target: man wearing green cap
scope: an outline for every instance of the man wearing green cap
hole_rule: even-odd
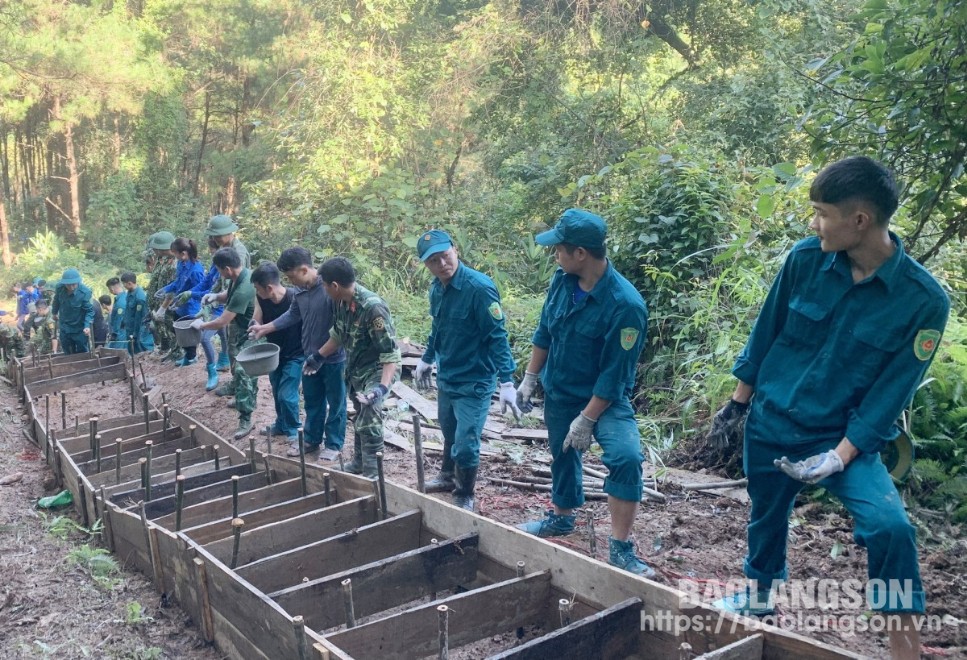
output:
[[[609,540],[610,564],[638,575],[652,577],[655,572],[636,555],[631,535],[633,523],[643,492],[641,440],[631,404],[638,359],[646,337],[648,314],[644,300],[635,288],[613,268],[606,255],[605,241],[607,226],[603,218],[581,209],[567,209],[552,229],[536,236],[537,244],[554,248],[559,268],[553,276],[533,341],[532,355],[517,394],[520,409],[530,409],[530,399],[540,379],[545,393],[544,415],[552,457],[552,508],[545,518],[520,525],[523,530],[541,537],[565,535],[574,531],[574,509],[584,504],[581,474],[581,455],[596,438],[603,451],[602,461],[610,470],[604,486],[612,521],[612,536]]]
[[[454,505],[473,511],[474,491],[479,463],[480,436],[488,414],[496,380],[499,384],[499,397],[503,413],[509,407],[519,419],[513,375],[516,365],[511,353],[498,291],[491,278],[461,263],[451,237],[442,230],[434,229],[424,233],[417,241],[417,255],[434,277],[429,294],[432,324],[425,351],[416,369],[416,385],[422,389],[429,388],[432,363],[437,362],[438,414],[444,438],[443,465],[439,476],[426,484],[427,492],[452,491]]]
[[[52,309],[53,317],[59,324],[59,341],[62,351],[66,354],[89,352],[89,343],[92,324],[94,320],[94,309],[91,290],[82,283],[81,275],[75,268],[67,268],[56,287]]]
[[[217,215],[211,217],[208,222],[206,229],[206,236],[214,238],[220,247],[231,247],[237,252],[242,262],[244,268],[251,269],[251,259],[250,254],[246,247],[238,238],[235,233],[239,228],[229,215]]]
[[[156,256],[155,262],[146,292],[150,307],[150,314],[154,327],[154,334],[157,339],[157,347],[163,356],[163,361],[176,361],[181,359],[183,352],[176,342],[172,319],[165,314],[169,301],[166,297],[158,295],[159,291],[176,279],[176,261],[170,245],[176,240],[172,232],[162,231],[154,234],[150,237],[147,246]]]

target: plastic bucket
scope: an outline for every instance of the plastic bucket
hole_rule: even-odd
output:
[[[194,317],[187,316],[178,319],[173,324],[176,337],[176,343],[182,348],[197,346],[201,339],[201,330],[191,327],[191,323],[195,320]]]
[[[263,343],[244,348],[236,357],[236,362],[248,376],[255,377],[268,374],[278,368],[280,348],[277,344]]]

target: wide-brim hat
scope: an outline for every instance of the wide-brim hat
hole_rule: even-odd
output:
[[[206,235],[210,237],[222,236],[236,232],[239,228],[237,224],[233,221],[231,217],[227,215],[218,215],[210,217],[206,229]]]
[[[165,231],[161,231],[152,235],[149,239],[147,247],[150,249],[163,250],[170,250],[171,246],[175,239],[175,237],[171,232]]]
[[[61,284],[80,284],[82,280],[79,271],[73,268],[69,268],[64,271],[60,281]]]

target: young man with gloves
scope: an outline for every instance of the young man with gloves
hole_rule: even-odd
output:
[[[537,244],[554,248],[559,267],[552,279],[538,327],[533,336],[533,351],[523,380],[518,389],[518,407],[527,409],[539,378],[545,393],[544,415],[552,457],[552,508],[543,519],[520,525],[523,530],[541,537],[565,535],[574,531],[575,521],[574,509],[583,504],[581,453],[590,447],[593,435],[603,450],[602,460],[610,472],[604,486],[613,527],[609,545],[611,565],[648,578],[655,572],[636,554],[631,536],[634,519],[643,494],[641,441],[631,402],[638,360],[646,338],[648,314],[644,300],[632,284],[615,270],[606,256],[605,242],[607,226],[603,218],[578,208],[565,211],[552,229],[536,236]]]
[[[434,276],[429,295],[432,326],[425,351],[416,369],[416,383],[422,390],[430,387],[432,363],[437,362],[438,415],[444,437],[443,464],[440,474],[425,485],[427,492],[452,491],[454,505],[473,511],[474,491],[479,463],[480,438],[489,410],[496,377],[502,411],[509,407],[519,419],[513,375],[516,365],[511,353],[498,291],[490,278],[462,263],[450,236],[442,230],[434,229],[424,233],[417,241],[417,256]]]
[[[335,312],[335,303],[329,295],[313,262],[311,253],[303,247],[292,247],[283,251],[277,261],[277,267],[297,289],[288,310],[276,318],[250,328],[250,337],[257,338],[299,326],[303,356],[302,385],[306,418],[304,425],[305,454],[319,451],[319,461],[329,463],[338,461],[345,439],[347,412],[345,374],[346,353],[343,347],[324,357],[318,352],[329,340]],[[293,443],[287,452],[288,456],[299,456],[298,443]]]
[[[720,447],[738,441],[738,424],[745,412],[744,464],[752,506],[744,571],[751,582],[747,590],[717,601],[717,607],[746,615],[765,615],[773,612],[773,589],[787,577],[786,550],[789,518],[797,495],[806,484],[819,484],[842,501],[855,520],[854,538],[868,550],[868,603],[871,609],[899,616],[899,629],[889,628],[893,658],[920,658],[919,634],[912,619],[925,611],[925,596],[919,574],[915,530],[907,518],[900,496],[878,452],[899,435],[894,423],[911,400],[939,344],[949,312],[949,298],[928,271],[905,253],[901,242],[889,229],[889,220],[898,205],[898,189],[892,173],[882,165],[866,157],[850,157],[830,165],[818,174],[809,192],[815,214],[810,227],[817,235],[795,244],[773,284],[751,334],[732,371],[739,381],[731,400],[715,417],[709,441]]]

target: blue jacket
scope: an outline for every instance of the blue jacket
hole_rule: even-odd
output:
[[[191,291],[192,300],[197,301],[200,306],[200,301],[203,296],[211,292],[211,291],[220,278],[219,271],[213,263],[203,278]],[[212,308],[213,317],[220,316],[224,308],[224,304]]]
[[[178,261],[176,268],[176,279],[161,289],[164,293],[177,295],[191,290],[202,281],[205,276],[203,267],[199,261]],[[199,312],[200,308],[199,301],[192,296],[185,304],[178,307],[173,310],[178,317],[193,316]]]

